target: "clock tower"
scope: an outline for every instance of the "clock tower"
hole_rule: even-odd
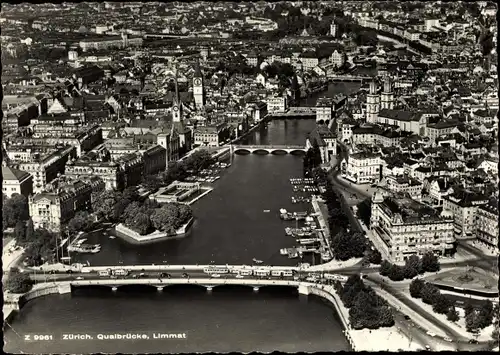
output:
[[[199,61],[198,61],[195,66],[195,70],[193,78],[193,93],[196,109],[198,110],[202,109],[205,103],[205,97],[203,81],[203,75],[200,68]]]
[[[173,122],[182,122],[182,106],[180,102],[177,97],[175,97],[173,102],[172,111]]]

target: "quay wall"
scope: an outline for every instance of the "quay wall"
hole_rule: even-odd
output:
[[[356,346],[352,337],[350,333],[350,328],[348,318],[348,312],[343,309],[340,305],[342,305],[340,298],[335,293],[335,291],[328,292],[322,289],[312,286],[314,287],[309,287],[309,294],[315,295],[323,298],[327,300],[334,305],[334,307],[343,325],[344,329],[343,333],[351,346],[353,351],[356,351]]]
[[[4,312],[4,326],[14,317],[16,313],[20,311],[23,306],[31,300],[40,297],[53,294],[62,294],[71,292],[71,287],[69,283],[59,284],[51,283],[47,283],[49,284],[35,285],[33,289],[23,294],[8,294],[8,300],[4,306],[3,310]]]
[[[115,226],[115,230],[120,233],[117,235],[126,240],[136,244],[149,243],[161,240],[184,238],[188,233],[194,221],[194,218],[192,218],[177,230],[175,235],[170,235],[166,233],[158,231],[145,235],[141,235],[121,223]]]

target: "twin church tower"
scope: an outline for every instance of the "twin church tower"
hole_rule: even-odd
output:
[[[366,119],[367,123],[378,123],[378,116],[380,109],[394,109],[394,99],[393,86],[392,81],[390,77],[386,76],[383,83],[383,90],[379,95],[377,88],[377,84],[374,80],[370,83],[369,92],[367,96],[366,111]]]

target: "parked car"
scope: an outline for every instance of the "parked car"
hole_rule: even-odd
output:
[[[85,279],[81,276],[80,276],[75,279],[77,280],[83,280]]]
[[[479,342],[475,339],[471,339],[467,342],[470,344],[476,344]]]

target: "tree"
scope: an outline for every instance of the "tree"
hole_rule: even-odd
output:
[[[433,304],[433,311],[439,314],[447,314],[450,308],[453,304],[453,302],[446,296],[442,294],[439,294],[436,298]]]
[[[447,319],[452,322],[457,322],[459,319],[459,314],[457,310],[456,310],[454,305],[452,305],[448,310],[447,314]]]
[[[436,272],[440,270],[440,265],[437,256],[431,251],[427,251],[423,256],[421,262],[422,268],[422,272]]]
[[[411,279],[420,274],[422,268],[422,264],[420,258],[416,255],[411,255],[407,260],[406,258],[404,269],[404,277],[407,279]]]
[[[389,278],[393,281],[400,281],[404,280],[404,268],[398,265],[395,265],[393,264],[390,269],[388,275]]]
[[[88,231],[91,227],[93,223],[93,219],[91,215],[86,211],[80,211],[76,213],[74,217],[69,220],[67,224],[68,232],[71,234],[75,234],[81,231]]]
[[[26,241],[28,242],[33,241],[35,235],[35,231],[33,222],[31,218],[29,218],[26,225]]]
[[[5,200],[2,209],[2,216],[4,228],[14,227],[18,221],[25,221],[29,219],[29,211],[28,202],[27,198],[23,195],[17,194],[13,194],[11,197]]]
[[[416,298],[420,298],[422,290],[426,282],[421,279],[414,279],[410,284],[409,289],[411,297]]]
[[[383,306],[379,308],[379,326],[384,327],[390,327],[394,325],[395,324],[392,312],[389,306]]]
[[[12,268],[9,273],[9,275],[5,285],[6,289],[7,289],[13,293],[23,293],[27,292],[32,288],[33,282],[30,277],[28,273],[22,273],[16,268]]]
[[[16,239],[16,242],[20,244],[20,245],[25,243],[26,241],[26,226],[24,222],[22,221],[17,221],[14,230],[14,235]]]
[[[370,226],[371,212],[371,198],[368,198],[364,200],[357,204],[357,214],[360,219],[364,222],[366,226]]]
[[[494,315],[494,310],[493,303],[489,300],[487,300],[481,307],[479,311],[478,317],[479,327],[480,328],[482,329],[492,324],[493,319]]]
[[[354,303],[356,295],[364,289],[364,285],[359,275],[351,275],[348,279],[344,285],[342,294],[341,298],[344,304],[349,309]]]
[[[465,318],[466,326],[466,330],[469,332],[474,332],[478,330],[480,328],[481,322],[479,315],[479,314],[480,313],[475,310],[473,310],[473,311],[467,314],[466,314]]]
[[[386,260],[383,260],[381,263],[379,271],[381,276],[388,276],[392,266],[392,264]]]
[[[150,191],[155,192],[161,187],[161,182],[160,178],[156,175],[149,175],[145,176],[142,183],[145,188]]]
[[[107,190],[102,193],[92,202],[92,206],[93,210],[98,217],[98,218],[102,218],[107,221],[114,221],[116,216],[115,215],[115,206],[118,201],[121,200],[121,196],[120,192],[111,190]]]
[[[421,297],[424,303],[429,304],[434,304],[437,298],[440,293],[439,289],[433,285],[428,283],[426,283],[422,288],[421,293]]]
[[[369,262],[373,264],[381,264],[382,260],[382,258],[381,253],[376,249],[374,249],[370,251],[369,256]]]
[[[131,186],[126,188],[125,188],[122,193],[122,198],[127,200],[130,202],[137,201],[139,197],[137,190],[137,187],[133,186]]]
[[[138,212],[132,219],[128,221],[127,226],[128,227],[141,235],[147,234],[150,229],[151,225],[149,216],[146,213],[142,212]]]
[[[363,234],[356,232],[348,232],[344,229],[341,229],[332,239],[332,244],[333,255],[335,259],[343,260],[347,260],[354,257],[363,257],[366,246],[366,242]]]

